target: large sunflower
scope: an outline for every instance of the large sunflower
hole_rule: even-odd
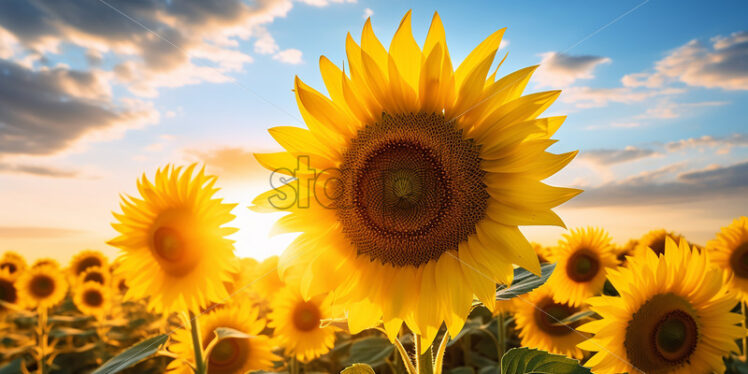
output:
[[[69,266],[69,270],[73,280],[77,280],[78,276],[91,267],[97,267],[104,268],[108,266],[108,260],[104,254],[99,251],[93,250],[84,250],[77,253],[71,260]]]
[[[322,320],[332,318],[331,295],[317,295],[306,301],[295,288],[288,286],[279,292],[272,305],[272,311],[269,316],[269,327],[274,328],[274,337],[277,343],[283,347],[287,353],[292,355],[302,362],[308,362],[328,352],[334,345],[336,328],[332,325],[321,327]]]
[[[720,233],[717,234],[715,239],[709,241],[706,247],[710,254],[712,261],[723,269],[726,283],[731,290],[735,292],[742,301],[748,302],[748,218],[744,216],[736,219],[728,226],[722,228]]]
[[[579,359],[583,358],[583,351],[575,346],[590,336],[575,329],[580,324],[576,322],[567,325],[558,323],[576,313],[582,311],[582,309],[566,303],[561,303],[554,301],[553,295],[549,286],[543,286],[528,294],[516,297],[514,301],[514,315],[522,346],[544,350],[556,354],[560,354]]]
[[[205,350],[216,336],[214,330],[221,327],[233,329],[251,336],[247,338],[226,338],[214,345],[205,360],[210,374],[241,374],[257,370],[269,370],[273,368],[273,361],[280,360],[272,351],[271,339],[267,336],[260,335],[265,326],[265,320],[258,317],[258,309],[251,306],[246,302],[237,301],[215,309],[204,315],[199,316],[199,334],[201,347]],[[167,367],[167,371],[188,374],[194,372],[188,362],[194,364],[194,350],[190,329],[179,329],[174,333],[173,340],[168,349],[180,358],[172,361]]]
[[[28,308],[33,308],[46,309],[57,304],[65,298],[68,287],[65,277],[58,269],[50,265],[42,265],[24,272],[18,279],[16,283],[16,287],[21,304]]]
[[[587,299],[592,309],[603,318],[579,327],[579,329],[596,335],[578,346],[583,349],[598,352],[585,363],[597,373],[643,372],[648,373],[690,373],[725,372],[722,356],[738,350],[735,340],[745,335],[745,329],[736,325],[743,317],[729,311],[738,303],[722,286],[722,275],[719,269],[710,264],[707,253],[690,248],[686,240],[681,240],[680,245],[667,238],[664,254],[659,256],[649,250],[644,257],[630,257],[628,266],[609,272],[609,280],[620,293],[621,297],[603,296]]]
[[[17,290],[14,282],[14,278],[11,274],[8,269],[0,269],[0,300],[4,303],[16,305],[19,299]],[[9,308],[2,304],[0,304],[0,316],[4,315],[4,314]]]
[[[15,252],[9,251],[4,253],[3,257],[0,260],[0,270],[7,270],[9,274],[13,279],[17,279],[19,275],[23,273],[27,266],[24,257]]]
[[[565,117],[537,118],[559,96],[559,90],[520,96],[536,67],[522,69],[496,81],[495,73],[488,75],[505,29],[488,36],[454,71],[440,18],[435,14],[422,50],[411,35],[411,12],[406,13],[387,51],[375,36],[369,19],[365,22],[360,47],[349,34],[346,41],[349,76],[323,56],[319,65],[330,100],[296,78],[295,92],[299,109],[309,129],[277,126],[269,132],[287,151],[255,156],[268,169],[295,175],[299,179],[256,197],[254,210],[291,212],[277,222],[275,232],[302,232],[278,261],[282,276],[295,264],[304,272],[301,292],[305,297],[334,289],[347,303],[349,327],[355,333],[383,321],[392,340],[403,322],[430,343],[444,320],[453,336],[459,332],[470,309],[474,293],[491,310],[495,303],[495,282],[511,283],[513,263],[539,274],[540,266],[532,247],[519,230],[517,225],[564,225],[551,209],[578,194],[579,190],[548,186],[540,181],[557,172],[574,158],[576,151],[558,155],[545,152]]]
[[[82,313],[100,318],[110,312],[112,304],[111,303],[112,294],[110,289],[95,281],[80,282],[74,289],[73,294],[73,301],[78,310]]]
[[[219,190],[215,187],[216,177],[205,174],[203,170],[193,174],[196,164],[185,168],[168,166],[157,171],[154,185],[144,176],[137,183],[141,198],[129,197],[122,200],[121,207],[123,214],[114,213],[118,222],[112,225],[121,235],[108,243],[123,250],[117,271],[126,276],[128,288],[126,298],[137,299],[149,296],[148,305],[151,310],[167,312],[182,310],[198,311],[212,302],[221,302],[229,296],[224,285],[232,280],[231,272],[235,270],[233,241],[225,237],[238,230],[223,226],[235,217],[230,213],[236,204],[227,204],[212,196]]]
[[[681,241],[684,237],[677,233],[663,229],[658,229],[656,230],[652,230],[647,233],[638,240],[633,250],[633,255],[638,257],[645,256],[645,253],[652,251],[657,255],[664,253],[666,240],[669,237],[677,243]]]
[[[568,234],[564,234],[563,238],[555,249],[550,261],[558,263],[548,282],[549,286],[553,291],[554,299],[560,303],[568,303],[573,306],[579,306],[583,304],[585,299],[601,292],[604,286],[607,271],[616,267],[618,263],[610,237],[602,228],[591,228],[573,230]]]

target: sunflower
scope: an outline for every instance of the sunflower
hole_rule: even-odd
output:
[[[568,303],[573,306],[579,306],[583,304],[585,299],[602,291],[606,278],[606,272],[616,267],[618,263],[610,237],[603,229],[595,228],[575,229],[568,234],[564,234],[551,259],[558,264],[548,281],[549,287],[553,290],[554,298],[558,303]]]
[[[50,258],[41,258],[34,261],[34,262],[31,266],[31,268],[34,268],[45,265],[49,265],[54,267],[58,269],[60,268],[60,265],[58,261],[54,259]]]
[[[295,181],[256,197],[253,209],[262,212],[290,211],[277,222],[274,232],[301,232],[278,262],[282,277],[292,266],[304,270],[303,296],[334,290],[346,303],[350,330],[355,333],[383,322],[392,340],[403,322],[430,344],[444,320],[453,336],[461,330],[475,294],[491,310],[495,305],[495,282],[511,283],[513,263],[539,274],[540,262],[517,225],[564,225],[551,209],[579,194],[579,190],[548,186],[540,182],[568,164],[578,153],[552,154],[544,151],[556,141],[550,139],[565,117],[537,118],[559,96],[559,90],[520,96],[536,67],[525,68],[498,80],[489,72],[505,29],[488,36],[454,71],[447,47],[441,18],[435,14],[422,50],[411,33],[411,12],[406,13],[387,51],[375,36],[369,19],[364,25],[360,47],[349,34],[346,41],[350,76],[322,56],[319,66],[330,100],[296,78],[294,89],[300,111],[309,129],[277,126],[269,132],[287,151],[255,155],[261,164],[272,170],[296,176]]]
[[[738,325],[743,316],[730,312],[737,302],[722,286],[721,270],[710,264],[707,252],[690,249],[686,240],[681,240],[679,246],[670,237],[666,241],[664,254],[659,256],[650,250],[644,257],[630,257],[628,266],[610,272],[609,279],[620,293],[621,297],[603,296],[588,299],[591,309],[603,318],[579,327],[579,329],[596,335],[578,346],[583,349],[598,352],[585,363],[597,373],[643,372],[650,373],[690,373],[725,372],[722,356],[738,350],[735,340],[746,335],[746,330]]]
[[[514,298],[514,315],[522,346],[538,349],[579,359],[583,358],[583,351],[575,346],[589,337],[589,335],[575,330],[580,322],[574,322],[570,324],[559,324],[559,322],[578,312],[582,311],[581,307],[576,307],[566,303],[555,302],[551,289],[547,286],[543,286],[527,294]]]
[[[108,266],[108,259],[100,251],[92,250],[84,250],[77,253],[71,260],[69,266],[69,270],[73,280],[77,279],[79,275],[89,268],[96,266],[103,268]]]
[[[615,251],[617,254],[617,258],[621,266],[625,266],[627,261],[627,257],[634,255],[636,246],[638,245],[638,239],[631,239],[623,246],[617,246]]]
[[[26,308],[33,308],[46,309],[59,303],[65,298],[68,289],[68,285],[63,274],[56,268],[50,265],[44,265],[31,269],[27,270],[20,276],[16,283],[16,287],[20,301]]]
[[[552,256],[552,249],[544,246],[538,243],[532,242],[531,241],[531,245],[537,256],[540,263],[549,263]]]
[[[199,334],[202,348],[206,349],[215,337],[214,330],[221,327],[233,329],[251,336],[247,338],[226,338],[214,345],[205,360],[210,374],[234,373],[240,374],[256,370],[269,370],[273,368],[273,362],[281,359],[272,353],[271,338],[260,334],[265,327],[265,320],[258,317],[258,309],[251,306],[247,303],[239,301],[235,303],[227,304],[199,317]],[[172,361],[167,367],[167,371],[187,374],[195,372],[183,359],[194,363],[194,352],[191,331],[187,329],[179,329],[174,333],[173,340],[168,349],[181,358]]]
[[[82,313],[100,318],[106,315],[111,310],[111,291],[100,283],[95,281],[86,281],[78,284],[73,291],[73,301],[78,310]]]
[[[182,310],[198,311],[213,302],[221,302],[229,297],[224,283],[230,282],[235,269],[233,241],[225,237],[238,230],[222,226],[235,218],[231,213],[236,204],[226,204],[213,195],[219,190],[214,187],[217,177],[204,174],[204,169],[194,174],[195,164],[185,168],[168,166],[157,171],[154,185],[144,175],[137,185],[141,198],[123,196],[121,207],[123,214],[113,213],[119,222],[112,225],[121,235],[108,243],[123,250],[117,272],[126,277],[129,288],[126,295],[127,299],[140,299],[149,296],[148,303],[149,309],[159,312]]]
[[[0,269],[0,299],[3,303],[12,304],[14,305],[18,303],[18,293],[16,287],[14,283],[15,280],[8,269]],[[8,309],[4,304],[0,304],[0,316],[2,316]]]
[[[744,216],[734,220],[729,226],[722,228],[720,233],[718,233],[715,239],[709,241],[706,247],[710,254],[712,261],[724,270],[725,282],[730,289],[744,302],[748,302],[748,218]]]
[[[250,276],[243,281],[251,283],[251,289],[255,292],[262,298],[268,302],[272,302],[280,289],[284,287],[285,283],[279,278],[278,267],[279,256],[270,256],[255,266],[254,266]]]
[[[666,240],[668,237],[672,239],[677,243],[684,239],[683,235],[673,232],[669,232],[664,229],[656,229],[658,230],[653,230],[647,233],[639,239],[634,248],[633,253],[634,256],[645,256],[645,253],[651,251],[658,255],[664,253]]]
[[[77,282],[82,284],[91,281],[96,282],[100,284],[105,286],[109,285],[111,276],[107,270],[102,268],[98,266],[93,266],[87,268],[84,272],[78,275]]]
[[[17,279],[23,272],[26,268],[26,262],[23,256],[20,255],[15,252],[9,251],[4,253],[3,257],[0,260],[0,270],[6,269],[9,274],[13,279]]]
[[[269,316],[269,327],[274,328],[274,337],[279,345],[285,348],[286,353],[294,356],[301,362],[308,362],[328,352],[334,345],[336,328],[332,325],[321,327],[322,320],[332,318],[332,295],[319,294],[305,301],[301,294],[292,286],[288,286],[279,292],[272,306],[272,311]]]

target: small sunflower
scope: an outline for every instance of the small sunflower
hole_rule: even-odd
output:
[[[46,309],[59,303],[65,298],[67,292],[68,286],[64,276],[59,269],[49,265],[44,265],[36,268],[25,271],[18,279],[16,285],[21,303],[28,308],[33,308]]]
[[[721,357],[739,349],[735,340],[746,335],[746,330],[738,325],[743,316],[730,312],[738,301],[722,287],[722,271],[709,263],[708,253],[690,248],[686,240],[681,240],[678,246],[670,237],[666,241],[664,254],[658,256],[652,251],[648,251],[644,257],[631,257],[626,268],[621,267],[609,273],[609,279],[621,296],[601,296],[588,299],[591,309],[600,315],[602,319],[580,326],[580,330],[595,334],[591,339],[580,344],[579,348],[598,352],[584,364],[600,374],[628,372],[663,373],[722,373],[726,369]]]
[[[26,262],[24,257],[15,252],[9,251],[4,253],[3,257],[0,260],[0,270],[6,269],[9,274],[13,279],[17,279],[22,272],[27,268]]]
[[[31,266],[31,268],[34,268],[45,265],[49,265],[58,269],[60,269],[60,265],[58,261],[54,259],[50,258],[41,258],[34,261],[34,262]]]
[[[638,243],[638,239],[631,239],[623,246],[617,246],[615,252],[616,252],[618,261],[621,266],[625,266],[627,261],[627,257],[633,256],[635,252],[635,248],[637,247]]]
[[[330,99],[296,78],[294,90],[300,111],[308,128],[278,127],[269,130],[286,152],[255,155],[267,169],[295,174],[297,181],[257,196],[252,209],[262,212],[291,212],[279,220],[273,232],[302,232],[282,255],[278,265],[282,280],[292,266],[304,270],[303,296],[334,291],[347,306],[349,326],[353,334],[383,322],[392,340],[403,323],[430,344],[444,322],[453,337],[460,331],[469,312],[474,294],[490,309],[494,308],[496,283],[511,283],[514,263],[537,274],[541,267],[531,245],[517,227],[521,225],[562,225],[562,221],[551,209],[578,195],[579,190],[546,185],[541,182],[567,165],[578,153],[551,154],[545,151],[557,141],[549,139],[564,121],[564,117],[538,118],[560,95],[560,90],[522,95],[536,67],[525,68],[499,79],[491,71],[505,28],[490,35],[454,70],[440,16],[435,14],[422,48],[414,41],[410,12],[406,13],[387,50],[376,37],[369,19],[364,25],[360,47],[349,34],[346,43],[349,71],[345,72],[323,56],[319,65]]]
[[[656,229],[658,230],[653,230],[647,233],[638,240],[632,254],[635,256],[644,256],[645,253],[651,251],[658,255],[664,253],[666,240],[669,237],[677,243],[681,241],[684,237],[677,233],[663,229]]]
[[[84,314],[93,316],[100,318],[110,312],[111,306],[111,291],[106,287],[95,281],[80,282],[74,289],[73,294],[73,301],[78,310]]]
[[[13,276],[10,273],[8,269],[0,269],[0,301],[5,303],[14,305],[18,303],[19,299],[17,290],[14,282],[15,280]],[[4,314],[8,309],[5,305],[0,304],[0,316],[4,315]]]
[[[271,303],[278,294],[278,291],[283,288],[285,284],[283,280],[280,279],[278,271],[278,266],[279,256],[270,256],[255,266],[252,274],[249,280],[252,284],[251,288],[264,299]]]
[[[213,302],[221,302],[229,297],[224,283],[231,282],[235,266],[233,241],[225,238],[238,230],[223,226],[235,218],[231,213],[236,204],[226,204],[213,195],[219,190],[214,186],[218,178],[204,174],[203,170],[193,174],[196,164],[185,168],[168,166],[157,171],[154,184],[150,182],[144,174],[137,184],[141,197],[123,197],[121,204],[123,214],[113,213],[118,221],[112,225],[121,234],[108,243],[123,250],[117,272],[126,277],[129,288],[126,295],[127,299],[140,299],[148,297],[148,308],[159,312],[183,311],[188,310],[196,312]]]
[[[210,353],[205,359],[210,374],[242,374],[252,371],[273,369],[273,361],[281,360],[272,351],[271,338],[260,334],[265,327],[265,320],[258,317],[258,309],[244,302],[236,302],[217,308],[206,314],[199,316],[200,343],[205,350],[215,338],[215,329],[222,327],[233,329],[251,336],[247,338],[226,338],[214,345]],[[185,359],[194,365],[194,352],[190,329],[179,329],[174,333],[173,340],[168,349],[181,358],[172,361],[167,368],[168,372],[191,374],[195,371],[181,359]]]
[[[549,263],[552,256],[552,249],[535,242],[531,242],[531,245],[537,256],[540,263]]]
[[[77,282],[82,284],[90,281],[98,283],[107,287],[110,283],[111,276],[109,271],[98,266],[93,266],[87,268],[84,272],[78,275]]]
[[[274,328],[274,337],[279,345],[285,348],[286,353],[295,356],[300,362],[308,362],[328,352],[334,345],[336,327],[332,326],[321,327],[322,320],[332,318],[331,296],[322,294],[312,297],[307,302],[295,288],[288,286],[279,292],[273,304],[273,309],[269,316],[269,327]]]
[[[748,218],[744,216],[734,220],[729,226],[721,228],[721,232],[716,235],[716,238],[708,242],[706,247],[710,254],[712,262],[724,269],[725,281],[728,287],[744,302],[748,302]]]
[[[618,263],[610,237],[603,229],[594,228],[572,230],[570,234],[565,234],[553,254],[551,260],[557,263],[556,267],[548,281],[549,287],[553,290],[554,298],[558,303],[568,303],[573,306],[581,306],[586,298],[601,292],[604,286],[607,272],[616,267]]]
[[[576,346],[590,336],[575,329],[580,322],[574,322],[568,325],[557,323],[584,309],[565,303],[555,302],[551,289],[547,286],[542,286],[528,294],[514,298],[514,315],[522,346],[538,349],[579,359],[583,358],[583,351]]]
[[[95,266],[103,268],[108,266],[108,260],[104,254],[99,251],[93,250],[84,250],[77,253],[71,260],[69,266],[69,270],[73,280],[76,280],[79,275],[89,268]]]

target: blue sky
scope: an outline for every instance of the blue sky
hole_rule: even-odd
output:
[[[549,182],[584,188],[587,192],[558,210],[570,226],[601,224],[621,243],[661,225],[702,243],[748,207],[748,37],[748,3],[736,1],[711,5],[700,1],[536,2],[491,2],[274,0],[252,1],[231,0],[213,8],[204,2],[154,0],[140,3],[95,0],[50,2],[36,0],[3,2],[0,11],[0,163],[0,251],[15,249],[32,257],[54,256],[64,260],[71,251],[91,247],[114,252],[103,243],[114,234],[108,226],[120,193],[134,193],[135,178],[169,162],[203,162],[220,175],[226,197],[247,206],[253,195],[267,186],[267,175],[252,161],[251,152],[276,149],[265,129],[278,125],[302,125],[291,90],[295,74],[324,93],[317,62],[321,54],[342,65],[346,32],[357,38],[368,14],[379,38],[387,45],[405,12],[412,8],[415,40],[423,41],[434,10],[442,16],[453,61],[459,61],[492,31],[507,26],[502,52],[509,56],[499,71],[501,76],[525,66],[542,64],[527,91],[563,89],[561,98],[546,114],[568,114],[552,151],[582,150],[579,158]],[[266,239],[269,219],[254,216],[241,207],[239,252],[260,258],[279,251],[289,238]],[[526,229],[531,239],[550,244],[557,240],[561,229]]]

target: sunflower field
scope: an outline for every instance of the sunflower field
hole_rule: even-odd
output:
[[[522,94],[536,67],[529,67],[501,76],[492,70],[505,29],[491,34],[459,63],[451,61],[440,16],[435,14],[422,47],[414,40],[409,12],[402,20],[388,48],[379,41],[367,19],[359,41],[346,37],[347,70],[322,57],[319,66],[328,97],[296,78],[293,89],[306,128],[276,126],[268,130],[284,151],[254,155],[269,173],[283,175],[287,182],[257,196],[249,208],[216,197],[222,180],[199,165],[168,165],[135,181],[138,194],[122,196],[119,207],[113,207],[112,226],[118,234],[106,243],[120,251],[114,259],[94,250],[83,250],[63,264],[48,258],[29,263],[21,251],[0,254],[0,373],[246,373],[250,372],[459,374],[482,373],[748,373],[746,335],[748,288],[748,218],[743,216],[714,229],[713,240],[696,244],[677,233],[657,228],[638,238],[612,238],[604,227],[571,228],[551,247],[532,243],[518,228],[525,225],[565,225],[553,209],[583,192],[542,183],[573,160],[578,152],[558,154],[546,152],[565,117],[541,117],[561,91]],[[261,261],[237,256],[230,235],[244,228],[232,225],[235,208],[263,213],[286,212],[274,225],[273,234],[298,234],[282,254]]]

